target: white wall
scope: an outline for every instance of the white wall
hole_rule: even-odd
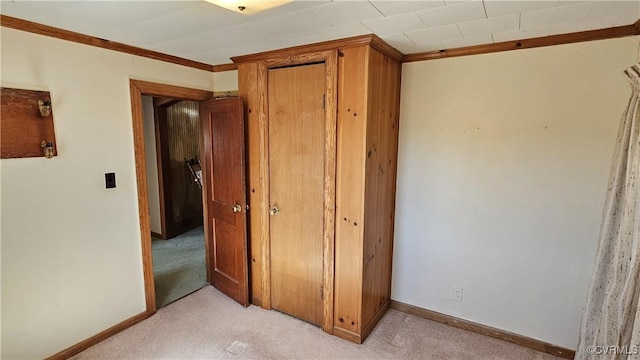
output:
[[[145,310],[141,247],[137,202],[129,82],[131,78],[209,90],[213,90],[213,75],[208,72],[13,30],[1,27],[1,86],[51,91],[58,155],[55,159],[33,158],[1,160],[1,222],[2,358],[43,358],[73,345]],[[104,177],[105,172],[116,172],[117,188],[105,190]]]
[[[231,91],[238,90],[238,74],[237,70],[230,70],[232,71],[216,72],[214,74],[214,91]]]
[[[627,38],[403,64],[396,224],[392,297],[396,300],[571,348],[576,348],[581,315],[592,271],[601,215],[618,124],[631,91],[622,71],[635,62],[639,37]],[[463,302],[452,301],[453,287],[463,288]]]
[[[150,231],[160,234],[162,233],[161,222],[159,183],[157,161],[156,143],[153,96],[143,96],[142,99],[144,134],[147,180],[150,220]]]

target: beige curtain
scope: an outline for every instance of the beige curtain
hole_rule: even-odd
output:
[[[639,189],[637,180],[640,164],[640,63],[629,68],[625,72],[631,84],[632,92],[630,100],[621,120],[610,176],[609,183],[602,220],[594,273],[581,327],[580,339],[575,359],[638,359],[640,351],[640,316],[635,316],[639,311],[638,302],[640,295],[640,212]]]

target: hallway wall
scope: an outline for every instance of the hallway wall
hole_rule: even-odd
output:
[[[161,221],[160,196],[159,191],[158,168],[157,162],[156,139],[153,100],[153,96],[142,96],[143,109],[144,135],[148,193],[150,216],[150,230],[155,233],[162,234]]]

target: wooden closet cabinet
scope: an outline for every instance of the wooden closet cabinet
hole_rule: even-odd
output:
[[[247,172],[249,205],[250,289],[252,303],[267,309],[275,308],[286,313],[290,311],[272,301],[276,291],[286,291],[287,284],[297,282],[305,283],[305,276],[320,277],[322,281],[309,280],[309,286],[297,286],[288,296],[303,300],[291,306],[298,311],[319,313],[319,321],[306,320],[321,326],[324,331],[357,343],[363,342],[389,307],[390,299],[395,203],[401,62],[402,54],[372,34],[352,38],[233,58],[238,67],[239,94],[245,101],[248,168]],[[306,192],[320,195],[321,201],[302,202],[298,212],[306,211],[305,207],[315,207],[317,216],[312,220],[294,216],[295,209],[276,209],[279,199],[274,199],[270,192],[274,187],[273,181],[284,181],[282,176],[274,176],[270,154],[290,151],[292,167],[305,166],[305,161],[296,161],[307,145],[324,147],[320,153],[324,159],[320,173],[323,177],[313,189],[305,188],[304,173],[291,168],[293,178],[288,186],[294,194],[298,185]],[[311,80],[294,68],[315,65],[314,71],[324,78],[320,114],[316,110],[296,109],[298,101],[313,91],[306,89]],[[294,255],[274,253],[283,247],[273,245],[285,240],[277,239],[272,226],[277,221],[293,220],[287,223],[295,234],[291,241],[292,246],[302,247]],[[316,245],[306,247],[307,235],[294,231],[301,221],[319,221],[314,239]],[[274,131],[281,135],[289,125],[293,140],[285,143],[270,144],[275,138]],[[312,121],[320,131],[314,135],[306,135]],[[292,79],[291,91],[287,93],[281,79]],[[286,265],[274,265],[275,258],[285,258]],[[288,99],[293,102],[290,109],[281,104]],[[315,304],[313,309],[305,309],[303,304]],[[290,116],[290,120],[274,119],[279,116]],[[314,137],[294,142],[300,136]],[[291,74],[287,75],[280,70],[290,68]],[[276,88],[282,88],[285,93],[279,94]],[[292,149],[282,149],[291,143]],[[315,99],[307,104],[317,104]],[[306,319],[304,315],[291,314]]]

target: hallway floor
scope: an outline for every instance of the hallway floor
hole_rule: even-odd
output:
[[[158,308],[162,307],[199,289],[206,285],[205,245],[203,227],[201,226],[168,240],[153,238],[152,243],[153,261],[156,297],[156,303]]]

